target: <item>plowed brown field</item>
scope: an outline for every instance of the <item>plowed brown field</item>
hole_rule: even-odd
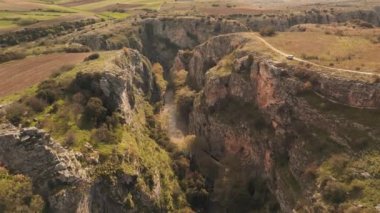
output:
[[[14,93],[19,92],[40,82],[46,79],[56,72],[64,65],[76,64],[84,60],[90,53],[64,53],[62,54],[55,54],[32,57],[26,58],[27,59],[13,61],[2,64],[0,64],[0,98]]]

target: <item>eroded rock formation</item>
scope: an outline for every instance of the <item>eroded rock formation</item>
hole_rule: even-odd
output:
[[[190,129],[199,139],[199,148],[194,157],[203,166],[207,165],[214,169],[212,174],[206,173],[217,189],[219,182],[226,178],[239,182],[258,177],[264,179],[269,190],[276,199],[284,212],[290,212],[296,208],[312,210],[331,211],[321,198],[322,188],[315,179],[310,179],[307,172],[311,165],[319,165],[330,155],[338,150],[349,153],[358,148],[356,142],[363,140],[375,145],[379,143],[377,128],[358,121],[353,121],[341,114],[322,113],[305,96],[316,92],[320,93],[339,103],[356,107],[378,107],[379,99],[376,95],[379,91],[378,84],[370,84],[358,81],[356,82],[330,76],[324,76],[309,70],[314,75],[312,84],[310,78],[300,78],[296,68],[284,66],[252,50],[248,51],[233,45],[236,41],[242,42],[239,47],[244,46],[244,40],[237,39],[235,34],[214,38],[190,52],[180,52],[175,61],[173,73],[183,69],[188,71],[187,83],[199,92],[195,98],[189,124]],[[236,164],[231,163],[233,157],[241,166],[239,172],[248,178],[244,180],[230,178],[228,171],[236,172]],[[217,200],[214,211],[220,211],[228,206],[223,200]],[[214,196],[232,196],[231,191],[216,192]],[[346,132],[354,128],[359,134],[350,134]],[[224,45],[219,45],[221,40],[226,44],[231,44],[230,49]],[[218,60],[210,66],[210,57]],[[220,53],[216,58],[216,53]]]

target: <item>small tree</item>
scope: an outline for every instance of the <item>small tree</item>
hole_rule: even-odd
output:
[[[6,108],[6,117],[12,124],[17,125],[21,123],[23,115],[28,111],[27,107],[23,104],[16,102],[10,105],[10,106]]]
[[[332,203],[336,203],[337,204],[341,203],[345,201],[347,197],[347,190],[345,186],[341,183],[338,182],[328,181],[326,185],[323,188],[322,195],[324,199]]]
[[[29,98],[28,98],[26,102],[27,105],[35,112],[41,112],[45,109],[46,105],[47,105],[45,101],[38,98],[34,96]]]
[[[84,112],[84,115],[87,121],[94,122],[95,122],[95,125],[98,122],[104,121],[104,120],[106,116],[107,109],[103,106],[103,104],[102,100],[96,97],[91,97],[93,98],[90,98],[86,105]]]
[[[65,145],[70,147],[74,145],[76,140],[76,137],[74,132],[68,132],[65,139],[64,144]]]
[[[99,143],[101,143],[114,144],[118,142],[118,138],[117,137],[113,132],[108,129],[106,125],[102,125],[101,127],[95,130],[94,131],[91,136],[91,138],[94,142]]]

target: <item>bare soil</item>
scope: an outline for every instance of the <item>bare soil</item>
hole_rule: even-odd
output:
[[[62,6],[72,7],[79,6],[85,4],[87,4],[102,1],[100,0],[80,0],[76,1],[73,1],[60,4]]]
[[[19,92],[40,82],[46,79],[56,72],[64,65],[76,64],[83,61],[85,57],[89,56],[89,53],[66,53],[62,54],[55,54],[39,56],[35,57],[31,57],[21,60],[12,61],[4,64],[0,64],[0,98],[14,93]]]
[[[94,12],[98,12],[111,11],[116,9],[123,10],[127,10],[132,9],[143,6],[142,4],[124,4],[116,3],[118,4],[109,5],[104,7],[98,8],[95,10],[92,11]]]

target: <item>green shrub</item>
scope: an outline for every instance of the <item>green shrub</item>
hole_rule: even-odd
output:
[[[113,132],[108,129],[106,125],[102,125],[102,126],[94,131],[93,132],[91,136],[91,140],[96,143],[117,144],[116,143],[118,142],[117,137]]]
[[[176,92],[176,96],[175,96],[177,108],[179,112],[180,119],[182,119],[186,122],[184,123],[188,123],[189,119],[189,115],[193,108],[193,102],[195,97],[195,93],[187,87],[185,87],[177,91]]]
[[[275,29],[273,28],[275,27],[269,26],[264,26],[266,27],[262,27],[260,30],[260,35],[263,36],[274,36],[276,33]]]
[[[167,84],[166,80],[164,78],[164,70],[161,64],[157,63],[154,63],[152,67],[152,71],[154,75],[155,79],[155,81],[160,90],[160,92],[164,92],[166,90]]]
[[[65,48],[64,51],[67,53],[78,53],[89,52],[92,50],[89,47],[81,45],[72,45],[70,46]]]
[[[84,115],[86,120],[94,123],[95,124],[105,121],[107,109],[103,106],[103,104],[102,100],[96,97],[93,97],[89,99],[84,110]]]
[[[64,65],[58,69],[58,70],[53,73],[52,73],[51,77],[54,78],[55,78],[68,71],[72,70],[75,66],[76,65],[70,64],[66,64],[68,65]]]
[[[209,193],[204,189],[200,189],[200,190],[196,188],[192,188],[186,192],[187,199],[191,206],[197,209],[205,209],[208,203],[209,197]]]
[[[76,135],[72,132],[68,132],[66,135],[64,142],[65,147],[66,146],[69,146],[70,147],[74,145],[76,140]]]
[[[350,159],[348,155],[344,154],[335,154],[337,155],[333,155],[328,161],[328,162],[331,166],[333,171],[337,172],[338,173],[342,173],[346,167]]]
[[[30,179],[22,175],[12,175],[8,173],[9,172],[0,166],[0,212],[42,212],[44,205],[42,198],[38,195],[33,194],[32,184]]]
[[[204,177],[198,172],[194,171],[185,179],[183,179],[181,183],[181,187],[186,190],[186,196],[187,200],[194,209],[199,210],[199,212],[204,212],[204,210],[208,208],[207,207],[209,203],[209,197],[210,197],[209,193],[206,189],[206,181]]]
[[[98,88],[94,88],[94,82],[98,82],[100,80],[101,76],[101,74],[99,73],[85,73],[79,72],[79,74],[78,72],[74,81],[73,80],[69,88],[70,89],[72,93],[81,92],[86,92],[82,90],[88,90],[86,91],[94,96],[99,95],[97,89],[98,91]]]
[[[28,105],[33,111],[38,113],[43,111],[47,105],[47,103],[45,101],[38,98],[34,96],[31,97],[26,100],[27,107]]]
[[[28,112],[28,108],[23,104],[18,102],[15,102],[6,108],[6,117],[12,124],[16,125],[20,124],[24,115]]]
[[[37,96],[40,99],[45,101],[49,104],[51,104],[55,102],[58,98],[60,94],[61,93],[59,84],[54,80],[47,80],[38,85]]]
[[[99,53],[94,53],[90,55],[83,60],[85,61],[89,61],[98,59],[100,57]]]
[[[8,61],[22,59],[26,57],[26,54],[21,52],[15,52],[11,51],[11,52],[0,53],[0,63],[6,62]]]
[[[186,83],[188,72],[184,70],[180,70],[175,72],[172,74],[173,83],[175,88],[178,88],[186,86]]]
[[[174,152],[176,151],[176,147],[170,140],[170,139],[166,133],[161,127],[159,123],[158,124],[153,116],[154,115],[147,115],[146,118],[149,130],[149,136],[157,143],[161,146],[167,151],[170,152]]]
[[[177,158],[179,159],[175,159],[173,166],[173,168],[176,174],[180,180],[186,178],[186,174],[188,170],[190,167],[190,160],[183,156],[181,156]]]
[[[17,25],[22,26],[26,26],[34,24],[39,22],[39,21],[35,19],[31,19],[29,18],[27,19],[20,19],[15,22]]]
[[[322,195],[325,200],[332,203],[338,204],[344,202],[347,198],[347,188],[344,184],[337,182],[331,181],[327,181],[322,190]]]

